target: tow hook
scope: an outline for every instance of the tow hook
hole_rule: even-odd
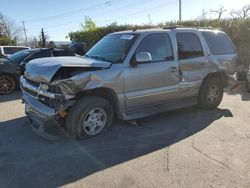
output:
[[[65,118],[68,114],[65,110],[61,109],[61,111],[60,109],[58,113],[60,117]]]

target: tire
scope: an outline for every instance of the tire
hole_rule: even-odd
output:
[[[250,82],[248,81],[246,81],[246,88],[247,92],[250,92]]]
[[[15,78],[9,75],[5,74],[1,74],[0,77],[0,95],[5,95],[10,94],[14,92],[16,88],[16,82]]]
[[[200,108],[208,110],[217,108],[221,102],[224,94],[223,86],[220,79],[216,78],[217,77],[213,78],[210,77],[204,81],[200,89],[198,97],[198,104]]]
[[[81,98],[70,110],[66,120],[66,128],[68,132],[73,138],[77,139],[81,139],[98,135],[105,131],[111,126],[113,119],[113,109],[109,102],[105,99],[101,97],[95,96],[88,96]]]

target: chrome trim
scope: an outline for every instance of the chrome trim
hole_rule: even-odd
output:
[[[142,95],[135,96],[131,97],[127,97],[127,99],[135,99],[145,97],[152,96],[160,94],[171,93],[172,92],[176,92],[179,90],[177,89],[173,90],[165,91],[155,92],[157,93],[153,93]]]
[[[20,85],[22,90],[25,90],[22,88],[26,88],[38,94],[36,96],[37,99],[39,95],[45,96],[49,98],[55,99],[57,95],[58,96],[62,96],[59,94],[55,94],[51,92],[47,91],[41,89],[39,85],[39,87],[34,86],[27,82],[27,80],[21,76],[20,79]],[[25,93],[27,93],[26,91]],[[35,97],[34,95],[33,97]]]

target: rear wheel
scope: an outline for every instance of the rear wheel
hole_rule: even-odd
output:
[[[109,102],[105,99],[97,96],[86,96],[81,99],[71,108],[68,116],[66,120],[66,126],[67,130],[70,134],[72,136],[77,139],[81,139],[85,137],[89,137],[94,136],[100,134],[105,131],[111,126],[113,118],[113,109]]]
[[[205,80],[200,89],[198,99],[198,104],[201,108],[206,109],[213,109],[218,107],[222,100],[224,91],[223,92],[223,87],[221,82],[220,79],[216,78],[209,78]]]
[[[14,92],[14,91],[16,88],[16,83],[15,79],[12,76],[3,74],[1,75],[0,76],[0,94],[3,95],[9,94],[13,92]]]

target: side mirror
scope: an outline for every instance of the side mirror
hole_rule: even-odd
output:
[[[131,66],[136,66],[137,64],[148,63],[152,61],[152,58],[150,53],[148,52],[140,52],[136,54],[135,58],[133,58],[133,59],[130,63]]]
[[[152,61],[152,57],[150,53],[148,52],[140,52],[136,54],[136,62],[139,63],[147,63]]]

